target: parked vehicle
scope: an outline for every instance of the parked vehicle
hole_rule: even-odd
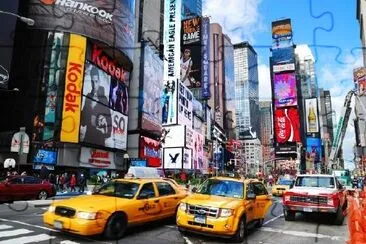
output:
[[[170,182],[160,178],[154,179],[149,179],[131,178],[129,179],[116,179],[106,183],[91,195],[81,196],[53,203],[43,217],[44,224],[53,228],[72,233],[82,235],[89,235],[104,234],[106,238],[116,240],[122,238],[127,228],[137,225],[165,218],[175,217],[176,212],[179,201],[187,196],[187,192],[180,189]]]
[[[44,199],[55,196],[56,194],[56,187],[52,184],[47,181],[41,179],[36,177],[30,176],[11,176],[5,180],[0,183],[0,203],[7,203],[19,200]]]
[[[206,180],[198,189],[193,189],[194,193],[181,201],[177,213],[177,217],[176,221],[179,229],[182,232],[187,231],[207,235],[232,238],[239,242],[243,241],[247,232],[247,228],[254,226],[260,227],[263,223],[264,218],[271,205],[271,198],[262,182],[253,179],[249,180],[239,179],[227,177],[214,177]]]
[[[296,212],[305,213],[310,213],[314,212],[321,213],[329,213],[333,215],[334,223],[340,225],[343,223],[344,218],[343,211],[347,208],[346,193],[344,187],[340,184],[335,175],[299,175],[296,179],[294,187],[284,193],[283,198],[284,216],[286,221],[294,221]]]

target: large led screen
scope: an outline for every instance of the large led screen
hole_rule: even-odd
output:
[[[316,138],[308,137],[306,140],[306,169],[317,169],[320,163],[321,163],[322,157],[321,142],[320,138]]]
[[[75,1],[67,0],[29,0],[28,17],[34,19],[35,23],[32,28],[75,33],[87,36],[106,43],[111,46],[123,50],[132,60],[134,48],[135,20],[135,0],[107,0],[101,1],[79,0]]]
[[[181,81],[184,84],[189,88],[197,88],[201,87],[201,17],[196,17],[182,21],[182,25],[181,29],[182,35],[182,40],[180,65],[181,69],[180,73]]]
[[[276,142],[278,143],[295,142],[299,142],[301,141],[300,132],[300,123],[298,110],[295,108],[283,108],[281,109],[277,109],[274,116],[275,132]]]
[[[280,20],[272,22],[272,38],[274,39],[291,38],[292,36],[292,30],[291,23],[291,19],[282,19],[284,20]]]
[[[294,48],[292,47],[286,47],[282,48],[272,49],[272,60],[273,64],[279,64],[290,63],[294,63]]]
[[[319,124],[318,109],[317,100],[316,98],[313,98],[309,99],[305,99],[305,111],[306,127],[306,131],[308,134],[315,133],[319,133]]]
[[[297,104],[297,97],[296,78],[295,73],[284,73],[280,74],[275,74],[274,77],[274,89],[275,107],[277,108],[291,106],[296,106]]]

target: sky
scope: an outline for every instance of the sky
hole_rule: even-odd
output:
[[[345,96],[354,86],[353,81],[353,68],[363,66],[359,24],[356,18],[356,6],[357,0],[261,0],[203,0],[203,15],[211,16],[211,23],[219,23],[223,28],[224,33],[230,37],[233,44],[243,41],[249,41],[257,52],[258,56],[259,96],[261,100],[270,100],[270,84],[269,61],[271,41],[271,23],[276,20],[286,18],[291,18],[294,43],[298,45],[303,44],[309,45],[316,62],[316,73],[319,87],[330,91],[332,98],[332,106],[335,111],[337,122],[340,115]],[[353,147],[355,143],[355,137],[352,119],[350,119],[343,145],[345,163],[347,168],[353,168]],[[350,117],[354,117],[354,111]]]

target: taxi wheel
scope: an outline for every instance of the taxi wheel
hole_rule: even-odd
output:
[[[112,240],[117,240],[121,238],[124,234],[126,230],[127,226],[127,220],[125,215],[121,214],[113,214],[109,219],[106,225],[104,233],[105,237]]]
[[[42,200],[46,200],[48,196],[47,192],[43,190],[41,191],[40,191],[37,197],[37,199]]]
[[[242,242],[244,239],[246,235],[247,231],[247,229],[245,217],[242,217],[239,222],[238,227],[236,233],[234,237],[234,240],[237,242]]]

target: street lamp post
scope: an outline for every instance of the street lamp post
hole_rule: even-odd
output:
[[[33,19],[18,15],[18,14],[13,13],[5,11],[0,10],[0,14],[4,14],[13,16],[18,18],[23,22],[30,26],[32,26],[36,23],[35,22]]]

